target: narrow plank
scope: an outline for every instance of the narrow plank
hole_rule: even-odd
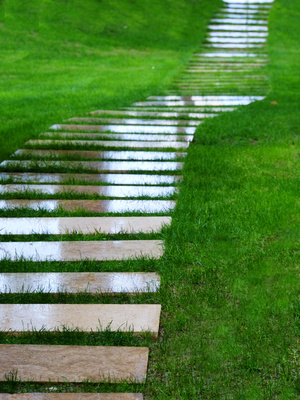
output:
[[[75,150],[40,149],[18,149],[14,154],[14,156],[20,156],[48,157],[63,158],[63,157],[86,158],[90,158],[106,160],[134,160],[141,161],[148,160],[157,161],[162,160],[166,161],[175,160],[186,156],[186,153],[182,152],[149,151],[97,151]]]
[[[132,197],[143,197],[145,196],[154,198],[157,197],[166,197],[174,195],[179,190],[175,187],[151,186],[109,186],[98,186],[54,185],[36,185],[30,184],[26,185],[18,184],[10,184],[6,185],[0,185],[0,194],[11,193],[19,193],[29,191],[33,191],[44,194],[53,195],[64,193],[68,193],[71,195],[75,193],[79,193],[89,195],[94,195],[96,194],[100,196],[121,198]]]
[[[91,346],[33,345],[6,345],[0,344],[0,381],[6,381],[5,375],[13,371],[18,371],[18,378],[24,381],[45,382],[82,382],[88,380],[93,382],[114,381],[120,381],[125,380],[129,381],[144,382],[146,376],[148,357],[148,349],[143,347],[137,348],[133,347]]]
[[[0,209],[6,209],[6,210],[26,207],[35,210],[43,209],[49,211],[53,211],[59,208],[70,211],[75,211],[79,209],[101,213],[118,213],[135,212],[151,214],[156,213],[165,213],[169,212],[175,208],[176,201],[170,200],[31,200],[17,199],[15,200],[0,200]]]
[[[143,400],[143,395],[140,393],[18,393],[14,394],[0,393],[0,400]]]
[[[144,119],[108,118],[71,118],[67,121],[71,121],[77,123],[83,122],[86,123],[94,123],[116,125],[133,125],[133,126],[137,125],[158,126],[197,126],[202,122],[198,121],[181,120],[177,119],[176,120],[156,119],[150,119],[142,120]]]
[[[127,233],[144,233],[159,232],[163,227],[171,224],[171,217],[158,217],[154,216],[148,217],[127,217],[58,217],[53,218],[49,217],[43,218],[0,218],[0,235],[20,235],[43,234],[59,235],[76,232],[86,234],[92,234],[96,232],[108,234]]]
[[[21,259],[30,260],[34,262],[51,261],[69,261],[92,260],[100,261],[109,260],[122,260],[140,257],[147,257],[160,258],[163,254],[163,242],[154,240],[130,240],[126,241],[98,241],[54,242],[0,242],[0,260],[5,259],[16,261]]]
[[[174,137],[172,141],[164,136],[164,138],[157,138],[151,141],[146,141],[146,139],[140,140],[97,140],[30,140],[24,144],[31,146],[51,146],[55,145],[67,147],[65,146],[82,146],[86,148],[101,147],[109,148],[140,149],[145,149],[149,148],[154,149],[186,149],[189,145],[189,141],[193,140],[192,136],[187,138],[191,140],[186,141],[180,140],[183,138]]]
[[[124,272],[118,273],[107,273],[82,272],[78,273],[0,273],[0,293],[34,293],[38,292],[49,293],[63,293],[65,292],[75,294],[75,293],[84,292],[91,294],[99,294],[106,293],[111,294],[128,293],[132,294],[146,292],[154,292],[158,290],[160,286],[160,278],[158,274],[154,273],[141,273],[143,272],[131,273]]]
[[[120,140],[121,142],[132,141],[153,141],[157,142],[164,141],[189,141],[193,139],[193,134],[175,133],[170,133],[166,134],[162,133],[113,133],[102,133],[104,134],[95,133],[79,132],[81,133],[73,132],[58,132],[54,131],[52,132],[46,132],[39,135],[45,138],[56,138],[58,137],[66,139],[79,139],[83,140],[90,139],[94,141],[95,143],[96,139],[101,139],[109,141]],[[30,141],[26,143],[33,143]]]
[[[137,126],[115,125],[83,125],[61,124],[55,124],[49,128],[55,130],[80,131],[88,131],[103,132],[126,133],[133,133],[140,134],[138,133],[149,134],[194,134],[196,128],[192,127],[181,127],[159,126]]]
[[[73,330],[78,329],[85,332],[92,332],[102,331],[108,329],[113,332],[119,331],[126,332],[133,331],[136,335],[146,331],[151,332],[156,338],[158,334],[161,305],[155,304],[1,304],[0,309],[0,331],[11,331],[15,333],[30,331],[53,331],[57,330],[61,331],[65,328]]]
[[[61,183],[66,182],[71,183],[75,180],[81,180],[93,183],[101,183],[125,185],[157,185],[172,184],[182,180],[182,176],[163,175],[131,174],[126,174],[122,173],[116,174],[83,174],[75,173],[70,174],[64,173],[28,173],[24,172],[20,173],[8,172],[2,172],[0,175],[0,179],[5,180],[13,180],[19,182],[52,183]]]
[[[59,160],[55,161],[25,160],[6,160],[0,165],[8,167],[11,166],[27,168],[43,168],[56,167],[74,169],[79,169],[83,168],[92,170],[98,172],[104,172],[117,173],[123,171],[127,172],[134,171],[156,171],[154,172],[163,171],[176,171],[183,168],[183,163],[175,161],[67,161]]]
[[[141,111],[137,111],[107,110],[96,110],[92,112],[89,114],[94,115],[110,115],[125,116],[142,117],[165,118],[177,118],[184,117],[190,119],[202,119],[210,117],[215,114],[207,113],[195,113],[179,112],[181,113],[175,112],[153,112],[149,111],[147,112]]]

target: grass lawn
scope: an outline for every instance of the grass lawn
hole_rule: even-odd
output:
[[[300,399],[300,315],[299,252],[299,157],[298,153],[300,88],[299,70],[300,4],[295,0],[276,0],[270,18],[268,49],[270,63],[267,69],[271,90],[266,99],[212,119],[207,119],[198,129],[185,161],[184,176],[171,228],[156,236],[166,240],[166,254],[161,260],[143,260],[123,262],[35,263],[22,261],[18,263],[0,262],[0,271],[158,271],[162,279],[162,290],[156,294],[108,299],[104,297],[98,301],[162,303],[160,338],[155,342],[149,337],[107,332],[89,335],[78,332],[65,332],[54,334],[36,333],[17,336],[1,334],[0,343],[90,344],[150,345],[150,362],[147,382],[142,389],[146,399],[244,399]],[[6,22],[0,28],[6,32],[7,57],[1,71],[4,82],[1,98],[4,110],[1,114],[1,159],[53,123],[97,108],[123,106],[152,94],[159,94],[177,73],[204,34],[204,26],[217,2],[172,1],[172,8],[168,2],[109,1],[112,6],[94,26],[86,16],[79,32],[74,28],[80,16],[68,2],[43,2],[42,10],[32,2],[32,22],[19,23],[20,31],[12,31],[24,3],[4,1]],[[1,302],[92,302],[91,296],[54,296],[38,294],[34,297],[27,295],[1,295]],[[141,391],[140,385],[94,385],[88,383],[78,387],[80,391]],[[0,385],[0,391],[38,390],[38,385],[29,384],[22,386],[11,377],[10,381]],[[93,5],[101,7],[109,2],[87,1],[81,16],[92,15]],[[48,6],[57,10],[58,4],[62,4],[60,27],[54,14],[46,12]],[[20,53],[18,60],[12,46],[15,40]],[[61,38],[70,32],[72,37],[63,42]],[[188,19],[180,18],[184,8]],[[166,14],[155,20],[158,11]]]

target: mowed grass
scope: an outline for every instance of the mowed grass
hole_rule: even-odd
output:
[[[128,106],[134,101],[143,100],[146,96],[160,93],[187,60],[192,52],[203,41],[206,25],[220,0],[191,2],[186,0],[162,1],[156,0],[134,1],[128,0],[87,0],[83,2],[78,0],[65,1],[51,0],[1,0],[0,5],[0,41],[1,53],[0,72],[1,86],[0,101],[1,105],[0,126],[0,160],[4,159],[15,150],[21,147],[25,141],[48,129],[52,124],[61,122],[65,119],[98,109]]]
[[[163,303],[163,314],[161,330],[161,341],[154,346],[148,384],[149,399],[295,399],[300,397],[300,350],[299,197],[299,118],[300,91],[299,69],[300,5],[297,1],[276,0],[270,17],[268,50],[271,61],[267,69],[272,89],[265,100],[206,121],[197,131],[185,162],[184,179],[167,242],[165,259],[159,267],[169,294]]]

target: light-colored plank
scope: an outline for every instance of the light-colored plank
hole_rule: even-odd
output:
[[[66,161],[60,160],[54,161],[48,160],[44,161],[36,160],[7,160],[2,163],[2,166],[17,166],[25,168],[48,168],[53,167],[58,168],[79,169],[84,168],[99,172],[113,172],[148,171],[158,172],[161,171],[177,171],[183,169],[183,163],[174,161]]]
[[[73,293],[84,292],[92,294],[99,294],[106,293],[110,294],[127,293],[155,292],[160,287],[160,279],[158,274],[154,273],[144,273],[140,272],[132,273],[123,272],[119,273],[114,272],[110,273],[81,272],[79,273],[0,273],[0,293],[33,293],[37,292],[50,293],[64,293],[62,292]]]
[[[132,197],[141,197],[146,196],[154,198],[157,197],[166,197],[174,195],[178,191],[176,187],[150,186],[98,186],[54,185],[36,185],[30,184],[26,185],[18,184],[10,184],[6,185],[0,185],[0,194],[9,193],[17,193],[27,191],[34,191],[38,193],[53,195],[61,193],[80,193],[90,195],[96,194],[100,196],[121,198]]]
[[[12,394],[0,393],[0,400],[143,400],[143,395],[140,393],[22,393]]]
[[[98,183],[116,184],[123,185],[157,185],[172,184],[182,180],[182,176],[163,175],[131,174],[126,174],[122,173],[116,174],[81,174],[77,173],[73,174],[61,173],[28,173],[24,172],[20,173],[8,172],[2,172],[0,175],[0,179],[4,180],[8,179],[12,179],[18,182],[29,182],[31,181],[35,183],[60,183],[65,182],[70,184],[75,180],[82,180],[87,182]]]
[[[158,126],[198,126],[201,121],[178,120],[178,119],[173,120],[159,119],[150,119],[142,120],[144,119],[112,118],[72,118],[67,121],[78,123],[82,122],[87,123],[97,123],[116,125],[133,125],[133,126],[137,125]]]
[[[96,133],[89,133],[83,132],[79,133],[75,132],[58,132],[55,131],[51,132],[46,132],[42,134],[42,138],[56,138],[58,137],[66,139],[89,139],[93,140],[93,143],[96,143],[96,139],[99,140],[106,140],[110,142],[116,140],[120,140],[124,147],[127,141],[141,141],[145,142],[150,141],[158,142],[165,141],[175,142],[180,141],[191,141],[193,138],[193,134],[174,133],[170,134],[157,133],[148,133],[150,134],[142,133],[143,134],[135,133],[104,133],[100,134]],[[26,143],[33,143],[30,141]]]
[[[163,253],[163,244],[161,241],[149,240],[130,240],[126,241],[98,241],[54,242],[0,242],[0,259],[7,259],[16,261],[22,259],[30,260],[36,262],[47,261],[77,261],[86,259],[99,261],[108,260],[120,260],[141,257],[147,257],[160,258]]]
[[[47,330],[48,331],[58,330],[62,331],[65,328],[73,330],[77,328],[81,331],[90,332],[94,332],[106,330],[127,332],[131,331],[137,334],[147,331],[152,333],[156,338],[158,334],[161,306],[156,304],[0,304],[0,331],[7,331],[18,332]]]
[[[158,217],[154,216],[148,217],[127,217],[63,217],[27,218],[0,218],[0,235],[19,235],[42,234],[47,234],[58,235],[76,232],[86,234],[98,232],[107,234],[128,233],[142,233],[159,232],[163,226],[171,225],[171,217]]]
[[[99,213],[116,213],[137,212],[150,214],[159,213],[167,213],[174,209],[177,201],[169,200],[34,200],[14,199],[12,200],[0,200],[0,209],[29,208],[35,210],[43,209],[49,211],[53,211],[60,207],[69,211],[75,211],[79,209],[83,209],[87,211],[91,211]]]
[[[189,146],[189,142],[180,140],[177,135],[173,141],[172,141],[165,137],[160,139],[162,140],[160,142],[157,137],[152,141],[146,141],[146,137],[141,140],[137,140],[137,138],[133,138],[132,140],[90,140],[30,140],[25,144],[29,145],[40,146],[38,145],[49,146],[57,145],[66,146],[82,146],[86,148],[92,148],[98,146],[109,148],[144,149],[148,148],[163,149],[185,149]],[[191,140],[193,139],[189,138]]]
[[[51,125],[50,129],[57,130],[76,131],[107,132],[107,131],[111,132],[124,134],[128,133],[137,134],[141,133],[142,134],[194,134],[196,128],[192,127],[181,127],[159,126],[138,126],[116,125],[83,125],[61,124],[56,124],[52,126]]]
[[[146,376],[148,357],[148,348],[142,348],[129,347],[76,346],[22,345],[1,345],[0,347],[0,381],[5,381],[7,374],[14,371],[18,371],[17,377],[24,381],[28,380],[36,382],[82,382],[88,380],[93,382],[114,381],[119,381],[124,380],[142,382],[145,380]]]
[[[22,393],[12,394],[0,393],[0,400],[143,400],[143,395],[140,393]]]
[[[13,154],[17,156],[23,155],[21,156],[48,157],[53,157],[58,158],[59,156],[62,160],[64,157],[89,158],[99,159],[114,160],[118,160],[155,161],[169,161],[174,160],[185,157],[187,153],[180,152],[150,151],[95,151],[73,150],[54,150],[48,149],[44,150],[36,149],[20,149]]]
[[[125,116],[142,117],[165,118],[178,118],[183,117],[191,119],[202,119],[207,118],[212,116],[212,114],[210,113],[193,113],[183,112],[179,113],[175,112],[151,112],[137,111],[107,110],[97,110],[92,112],[89,114],[96,115],[118,115]]]

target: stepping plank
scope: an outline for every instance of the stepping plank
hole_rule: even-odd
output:
[[[97,110],[92,112],[89,114],[96,115],[116,115],[140,117],[151,117],[156,118],[154,117],[175,118],[184,117],[192,119],[203,119],[212,116],[212,114],[208,113],[187,113],[181,112],[183,113],[171,112],[154,112],[148,111],[150,112],[136,111],[125,111],[115,110],[117,111],[109,110]]]
[[[48,211],[52,211],[60,207],[64,209],[64,210],[73,211],[80,209],[101,213],[114,213],[137,212],[150,214],[153,213],[164,213],[169,212],[175,208],[176,201],[168,200],[30,200],[19,199],[15,200],[0,200],[0,209],[29,208],[35,210],[44,209]]]
[[[227,17],[223,18],[214,18],[210,21],[214,23],[229,24],[233,24],[256,25],[267,25],[267,21],[265,20],[260,20],[256,19],[254,20],[246,18],[234,18]]]
[[[142,383],[146,379],[146,375],[148,358],[148,349],[144,347],[134,348],[136,347],[89,346],[35,345],[1,345],[0,346],[0,381],[6,381],[5,375],[13,371],[18,371],[17,377],[23,381],[46,382],[82,382],[88,380],[93,382],[114,381],[126,380],[131,382],[136,381]]]
[[[131,331],[137,334],[147,331],[152,333],[156,338],[158,334],[161,306],[156,304],[1,304],[0,309],[0,331],[22,332],[29,331],[52,331],[57,330],[61,331],[65,328],[73,330],[77,328],[81,331],[88,332],[92,332],[102,331],[108,329],[113,332],[118,331],[126,332]]]
[[[171,217],[157,217],[153,216],[151,217],[57,217],[53,218],[49,217],[43,218],[0,218],[0,235],[19,235],[42,234],[47,234],[58,235],[76,232],[86,234],[92,234],[96,232],[108,234],[127,233],[144,233],[159,232],[165,226],[171,224]]]
[[[12,179],[19,182],[28,182],[30,181],[38,183],[54,183],[71,182],[74,180],[82,180],[94,183],[99,182],[111,184],[130,185],[155,185],[172,184],[182,180],[182,176],[161,175],[157,175],[121,174],[70,174],[64,173],[60,174],[40,173],[12,173],[9,172],[5,173],[0,173],[0,179],[4,180],[8,179]]]
[[[216,30],[235,31],[248,31],[246,32],[253,31],[264,32],[268,31],[268,28],[265,26],[260,26],[262,25],[256,26],[247,25],[239,24],[212,24],[207,27],[211,30]]]
[[[181,141],[192,140],[193,135],[183,134],[178,135],[174,133],[175,134],[164,135],[166,134],[146,134],[128,133],[120,134],[110,133],[106,134],[88,133],[83,132],[79,133],[73,132],[47,132],[40,135],[47,138],[59,137],[62,138],[75,139],[77,138],[82,140],[91,139],[93,140],[98,139],[104,139],[110,141],[112,141],[116,139],[122,141]],[[26,142],[28,143],[32,141]]]
[[[29,140],[25,145],[32,145],[36,146],[40,145],[47,146],[57,145],[66,146],[78,146],[93,147],[98,146],[112,148],[133,148],[138,149],[153,148],[157,149],[161,148],[180,149],[186,149],[189,145],[188,141],[184,142],[183,140],[188,139],[191,141],[194,138],[190,135],[186,135],[189,137],[184,137],[182,136],[178,138],[178,136],[172,138],[172,141],[167,139],[160,141],[155,140],[151,141],[141,140],[116,141],[110,140],[106,141],[88,140]]]
[[[17,184],[9,184],[7,185],[0,185],[0,194],[11,193],[18,193],[26,191],[33,191],[44,194],[53,195],[61,193],[80,193],[88,195],[92,195],[96,194],[100,196],[123,198],[128,197],[142,197],[146,196],[151,197],[166,197],[174,195],[178,191],[177,188],[169,186],[168,187],[158,186],[93,186],[67,185],[35,185],[31,184],[27,185]]]
[[[130,240],[126,241],[92,241],[60,242],[0,242],[0,260],[7,259],[17,261],[22,258],[36,262],[49,261],[77,261],[86,259],[99,261],[108,260],[121,260],[139,257],[147,257],[160,258],[163,254],[163,242],[154,240]]]
[[[171,101],[173,100],[151,101],[144,101],[146,102],[135,103],[135,105],[144,106],[158,106],[156,105],[169,106],[171,107],[176,106],[188,106],[192,105],[196,106],[209,105],[246,105],[250,104],[250,103],[255,100],[250,100],[247,99],[243,100],[231,101],[213,100],[209,101],[203,100],[187,101],[181,100],[175,101],[177,100]]]
[[[72,150],[50,150],[52,149],[40,150],[20,149],[15,152],[13,156],[18,156],[22,155],[40,157],[71,157],[69,156],[80,158],[80,157],[85,158],[106,159],[115,160],[156,160],[154,161],[163,160],[173,160],[177,158],[184,157],[186,156],[186,153],[180,152],[174,153],[176,152],[152,151],[94,151]]]
[[[237,32],[231,31],[227,32],[223,31],[211,31],[207,34],[209,34],[209,36],[220,36],[225,38],[226,37],[244,37],[248,38],[253,37],[267,37],[269,33],[265,32]]]
[[[110,293],[108,294],[154,292],[160,287],[160,279],[158,274],[154,273],[92,273],[79,272],[81,273],[0,273],[0,293],[33,293],[37,292],[50,293],[61,293],[65,292],[70,293],[86,292],[92,294]]]
[[[196,121],[182,120],[176,120],[154,119],[150,119],[146,120],[140,119],[126,119],[114,118],[116,119],[110,118],[71,118],[67,121],[70,121],[78,123],[82,122],[89,123],[98,123],[116,125],[137,125],[160,126],[197,126],[201,123]],[[128,127],[127,131],[132,128]]]
[[[139,393],[22,393],[12,394],[0,393],[0,400],[143,400],[143,395]]]
[[[175,171],[183,169],[183,163],[174,161],[64,161],[58,160],[60,161],[20,160],[6,160],[1,163],[1,166],[11,166],[27,168],[42,168],[57,167],[73,169],[84,168],[99,172],[116,172],[127,171],[125,172],[134,171]]]
[[[232,106],[220,107],[200,106],[196,106],[198,107],[172,107],[174,108],[168,107],[148,107],[150,108],[145,107],[144,106],[142,110],[155,110],[159,112],[171,111],[172,112],[190,112],[192,113],[200,111],[202,112],[207,111],[210,113],[217,113],[227,111],[233,111],[237,108]],[[134,110],[142,109],[139,107],[131,107],[133,108],[128,108],[129,111],[131,109]]]
[[[59,125],[57,124],[50,127],[50,129],[57,130],[80,131],[97,131],[104,132],[108,131],[118,133],[129,133],[162,134],[193,134],[197,128],[191,127],[180,127],[158,126],[159,127],[151,126],[137,126],[115,125],[81,125],[61,124]]]
[[[166,101],[170,100],[183,101],[205,101],[209,102],[210,101],[231,102],[237,102],[245,100],[253,101],[256,100],[263,100],[265,96],[246,96],[232,95],[234,96],[226,95],[222,95],[194,96],[187,96],[189,97],[172,95],[173,96],[151,96],[147,99],[150,100],[156,100],[161,101],[165,100]],[[227,104],[222,104],[225,105]]]

